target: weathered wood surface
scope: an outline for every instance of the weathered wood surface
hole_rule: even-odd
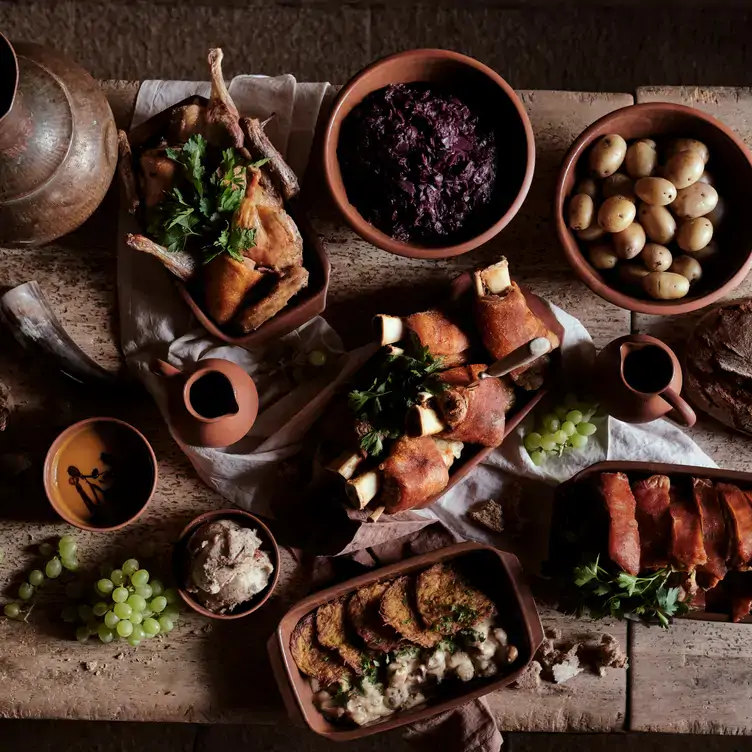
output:
[[[138,651],[91,643],[83,646],[63,636],[40,608],[27,625],[0,620],[0,716],[190,722],[287,722],[266,660],[266,640],[286,606],[308,589],[310,569],[284,553],[282,580],[272,602],[261,613],[234,623],[217,625],[187,614],[169,638],[142,644]],[[34,561],[32,546],[68,530],[50,511],[41,486],[41,467],[46,450],[56,433],[77,419],[103,413],[125,418],[143,430],[159,457],[160,486],[145,516],[117,534],[79,534],[81,566],[148,553],[151,569],[167,571],[171,543],[193,515],[228,504],[200,483],[187,460],[176,447],[146,393],[136,385],[130,393],[97,393],[69,382],[22,351],[5,332],[0,332],[0,379],[12,388],[17,406],[8,431],[0,434],[0,453],[12,451],[27,453],[33,467],[16,479],[0,479],[0,546],[6,557],[0,569],[0,586],[12,597],[20,576]],[[629,314],[602,302],[573,277],[559,249],[549,220],[555,175],[562,155],[573,138],[592,120],[633,100],[630,95],[557,92],[521,92],[536,134],[538,161],[533,188],[521,212],[499,239],[470,256],[436,263],[403,259],[368,247],[323,210],[315,221],[327,244],[333,267],[329,317],[351,343],[366,338],[371,314],[383,305],[410,308],[432,288],[444,285],[457,272],[506,253],[518,279],[579,317],[600,345],[629,330]],[[112,193],[94,217],[75,233],[41,250],[0,250],[0,289],[36,278],[71,336],[94,358],[113,371],[122,367],[117,345],[115,258],[116,202]],[[563,688],[548,688],[540,697],[506,691],[490,698],[503,729],[611,731],[623,727],[626,704],[626,675],[622,669],[603,679],[583,673]],[[104,84],[120,126],[127,126],[138,85],[112,81]],[[571,636],[583,631],[582,623],[548,612],[543,621]],[[625,629],[615,626],[612,631],[625,644]]]
[[[752,733],[752,652],[749,648],[750,626],[696,621],[678,621],[668,633],[632,625],[629,729],[640,731],[711,733]],[[654,87],[638,89],[637,102],[671,101],[702,109],[725,123],[740,135],[748,146],[752,146],[752,88],[716,88]],[[698,424],[687,432],[719,466],[731,469],[748,469],[752,467],[752,439],[730,431],[714,420],[701,415]],[[703,311],[684,316],[662,317],[633,314],[633,329],[659,337],[676,346],[678,352]],[[728,298],[752,296],[752,277],[748,277]]]

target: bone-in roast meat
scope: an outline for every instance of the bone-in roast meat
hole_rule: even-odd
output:
[[[636,515],[636,502],[627,477],[624,473],[604,473],[600,476],[599,487],[609,519],[608,546],[609,558],[619,567],[630,574],[637,575],[640,569],[640,540]]]
[[[668,565],[672,523],[669,507],[670,501],[669,495],[670,479],[664,475],[656,475],[633,483],[632,488],[636,503],[636,518],[638,525],[641,546],[640,569],[659,569]]]
[[[676,567],[685,570],[691,570],[707,561],[707,557],[704,546],[700,512],[695,498],[684,490],[672,486],[670,490],[670,509],[672,521],[671,558]]]
[[[728,572],[727,562],[729,555],[729,536],[717,489],[709,479],[692,478],[692,484],[694,498],[700,512],[703,540],[707,559],[706,563],[700,566],[698,572],[698,584],[705,589],[713,588]]]
[[[263,277],[263,273],[256,269],[255,263],[250,259],[244,257],[242,261],[237,260],[226,254],[221,254],[204,267],[204,286],[205,306],[206,310],[214,321],[220,325],[228,323],[234,316],[249,292]]]
[[[752,506],[747,495],[734,485],[719,482],[716,486],[720,500],[725,509],[728,529],[730,533],[730,546],[729,563],[735,568],[746,566],[752,559]]]

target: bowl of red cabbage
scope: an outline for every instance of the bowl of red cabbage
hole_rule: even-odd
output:
[[[336,99],[324,135],[324,174],[333,199],[348,224],[364,239],[386,251],[414,258],[446,258],[471,251],[497,235],[519,211],[531,184],[535,158],[534,139],[527,113],[513,90],[496,72],[470,57],[446,50],[422,49],[392,55],[367,67],[343,88]]]

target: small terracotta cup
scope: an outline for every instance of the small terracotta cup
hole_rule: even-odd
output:
[[[362,238],[380,248],[395,254],[413,258],[441,259],[466,253],[489,241],[506,227],[522,206],[531,184],[535,165],[535,146],[532,128],[526,111],[515,92],[503,78],[489,67],[472,58],[453,51],[438,49],[418,49],[396,54],[374,62],[354,77],[340,92],[335,102],[324,134],[323,153],[325,179],[334,202],[345,220]],[[369,223],[349,201],[340,169],[337,153],[341,128],[346,117],[368,94],[392,84],[426,82],[447,86],[491,123],[496,133],[499,162],[496,187],[491,205],[475,234],[451,245],[436,247],[396,240]]]
[[[258,610],[267,602],[278,582],[280,560],[278,544],[268,527],[257,517],[243,510],[232,508],[208,512],[197,517],[184,528],[175,544],[173,552],[173,566],[179,594],[187,605],[199,614],[213,619],[230,620],[242,618]],[[254,529],[262,542],[261,549],[270,555],[274,570],[265,589],[231,613],[221,614],[211,611],[204,606],[186,589],[188,560],[187,548],[189,540],[196,531],[207,523],[214,522],[223,519],[229,519],[242,526]]]
[[[121,529],[141,516],[154,495],[158,477],[157,461],[153,449],[141,432],[127,423],[111,417],[95,417],[75,423],[60,434],[49,449],[44,463],[43,478],[48,500],[57,513],[70,524],[80,529],[97,532],[105,532]]]

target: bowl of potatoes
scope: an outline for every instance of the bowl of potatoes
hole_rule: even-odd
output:
[[[558,237],[575,272],[596,294],[624,309],[651,314],[676,314],[697,310],[723,297],[740,283],[752,267],[752,222],[747,215],[746,198],[752,190],[752,156],[740,138],[722,123],[697,109],[670,103],[649,103],[630,106],[613,112],[594,122],[576,139],[564,159],[556,186],[555,219]]]

